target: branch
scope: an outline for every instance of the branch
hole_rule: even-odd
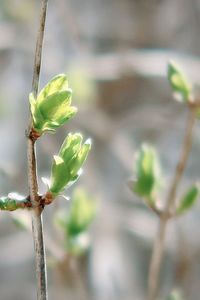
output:
[[[163,259],[164,247],[166,233],[167,225],[169,218],[169,214],[174,211],[175,206],[176,196],[178,187],[184,172],[192,146],[193,130],[195,124],[196,114],[196,109],[189,106],[189,112],[183,144],[180,159],[176,167],[175,173],[170,186],[169,192],[167,198],[166,205],[164,210],[160,217],[158,232],[154,244],[152,256],[151,260],[150,265],[148,280],[148,300],[152,300],[156,299],[159,283],[160,272],[162,260]]]
[[[32,222],[33,237],[36,259],[37,288],[37,300],[45,300],[48,298],[47,293],[47,283],[45,253],[43,238],[43,233],[42,216],[41,214],[43,209],[40,204],[38,193],[37,170],[36,158],[35,151],[35,143],[36,139],[33,134],[32,129],[32,119],[30,119],[28,131],[27,157],[28,159],[28,179],[30,199],[33,207]],[[35,96],[37,96],[41,64],[42,49],[44,32],[46,16],[47,6],[48,0],[41,0],[41,8],[39,24],[39,28],[37,38],[35,54],[32,87],[32,91]]]

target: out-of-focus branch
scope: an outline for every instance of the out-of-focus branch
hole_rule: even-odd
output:
[[[177,190],[183,174],[188,160],[189,155],[192,145],[193,130],[195,123],[196,115],[196,111],[194,107],[189,108],[189,113],[186,128],[184,140],[180,157],[180,159],[177,165],[174,176],[172,180],[164,210],[160,216],[160,219],[158,231],[154,244],[152,256],[150,265],[148,281],[148,300],[155,300],[156,298],[159,284],[159,280],[162,258],[163,260],[164,247],[167,225],[169,219],[168,217],[170,213],[174,211]]]

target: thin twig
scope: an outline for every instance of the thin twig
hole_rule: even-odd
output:
[[[28,159],[28,175],[29,193],[33,208],[32,221],[32,225],[34,245],[36,258],[36,264],[37,286],[37,300],[47,300],[47,286],[46,265],[45,252],[43,238],[42,212],[42,208],[39,204],[38,188],[37,175],[37,168],[35,150],[35,139],[34,139],[31,131],[32,127],[32,120],[30,119],[28,131],[27,157]],[[48,0],[41,0],[41,8],[39,24],[39,28],[37,38],[35,54],[32,87],[32,91],[35,96],[37,96],[41,64],[41,60],[43,40],[45,24],[47,7]]]
[[[158,232],[154,244],[153,251],[151,260],[150,265],[148,281],[148,300],[155,300],[157,295],[159,283],[160,272],[162,260],[163,259],[164,247],[166,233],[167,225],[169,219],[168,216],[175,208],[176,197],[178,186],[180,182],[186,166],[191,148],[192,146],[193,130],[195,123],[196,116],[196,112],[195,108],[189,108],[189,113],[186,128],[184,140],[180,157],[180,159],[177,165],[174,176],[172,180],[171,184],[167,198],[166,205],[164,210],[160,217]]]
[[[41,9],[40,14],[39,27],[37,37],[34,62],[34,67],[32,85],[32,91],[36,97],[38,90],[39,80],[41,64],[42,50],[44,33],[46,18],[46,14],[47,10],[48,0],[41,0]]]

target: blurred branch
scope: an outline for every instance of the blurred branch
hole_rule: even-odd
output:
[[[160,221],[158,231],[154,245],[153,250],[150,266],[149,272],[148,285],[148,299],[152,300],[156,299],[158,289],[160,272],[161,264],[163,256],[165,239],[167,224],[169,219],[168,216],[174,209],[176,199],[176,195],[178,187],[185,169],[186,165],[192,145],[193,129],[195,124],[196,114],[196,109],[190,108],[187,122],[184,140],[181,153],[179,162],[178,162],[174,176],[172,180],[171,184],[167,198],[166,205],[164,210],[160,217]]]

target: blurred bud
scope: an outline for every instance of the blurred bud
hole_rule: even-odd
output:
[[[183,102],[188,102],[190,101],[192,88],[185,76],[176,64],[172,61],[170,61],[168,65],[168,79],[170,83],[172,89],[174,93],[175,99],[180,101]]]
[[[62,146],[58,155],[54,156],[54,160],[52,166],[51,177],[49,191],[55,196],[59,194],[67,187],[68,187],[76,181],[80,174],[82,165],[83,165],[91,148],[91,141],[87,140],[83,145],[83,137],[78,133],[75,134],[69,134],[66,138]]]
[[[30,106],[33,122],[33,127],[36,132],[40,135],[46,131],[55,132],[55,129],[63,125],[67,121],[73,117],[77,111],[77,109],[71,106],[72,91],[68,88],[68,84],[67,79],[65,74],[61,74],[54,77],[41,91],[36,100],[32,92],[29,96]]]
[[[69,236],[66,242],[66,249],[68,253],[74,256],[80,256],[84,254],[86,252],[90,245],[90,239],[88,233],[85,232],[74,236]]]
[[[71,202],[71,206],[69,211],[60,211],[56,214],[55,219],[56,223],[64,230],[66,240],[65,241],[66,248],[69,253],[73,255],[80,255],[84,253],[88,248],[90,244],[90,239],[88,234],[88,230],[96,214],[96,201],[82,188],[77,188],[74,192],[72,196]]]
[[[166,300],[183,300],[183,297],[182,297],[180,292],[178,290],[174,290],[174,292],[173,290],[169,296],[168,296]]]
[[[93,220],[95,216],[96,212],[96,203],[93,198],[92,200],[90,197],[85,191],[85,190],[78,188],[80,189],[76,189],[73,195],[73,197],[69,214],[67,221],[67,231],[69,235],[76,235],[84,231],[86,231]]]
[[[136,153],[135,162],[135,168],[134,166],[136,178],[132,186],[132,190],[138,195],[149,201],[152,205],[155,201],[156,195],[161,185],[161,172],[159,160],[156,152],[154,148],[150,146],[145,144],[146,145],[142,145],[141,149]]]
[[[181,214],[189,210],[196,202],[198,200],[200,191],[198,186],[197,185],[193,185],[193,186],[189,188],[181,200],[177,209],[177,214]]]

